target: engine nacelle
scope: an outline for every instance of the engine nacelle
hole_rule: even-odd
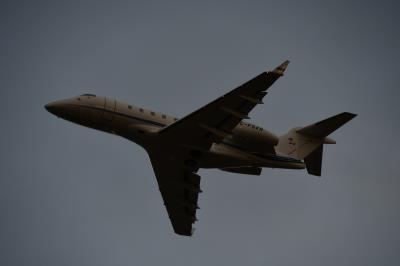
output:
[[[232,137],[224,140],[224,142],[240,148],[250,152],[261,153],[275,153],[274,146],[277,145],[279,140],[277,136],[270,132],[256,125],[245,122],[241,122],[232,132]]]

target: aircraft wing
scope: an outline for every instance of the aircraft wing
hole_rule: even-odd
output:
[[[247,118],[250,111],[258,104],[262,103],[263,97],[267,94],[266,90],[283,74],[289,62],[287,60],[272,71],[262,73],[256,77],[221,97],[183,118],[157,132],[159,139],[159,144],[148,150],[150,158],[165,205],[175,233],[182,235],[192,235],[192,226],[196,220],[196,210],[199,208],[197,204],[200,190],[200,176],[196,174],[198,170],[196,159],[202,156],[202,152],[208,151],[213,143],[218,143],[228,136],[241,120]]]
[[[208,150],[214,142],[219,143],[225,138],[229,136],[232,131],[242,119],[247,119],[249,113],[257,104],[261,104],[263,97],[267,94],[266,90],[282,75],[290,61],[285,61],[272,71],[264,72],[242,85],[185,117],[162,129],[159,133],[169,141],[180,144],[182,146],[188,146],[196,148],[200,150]]]
[[[153,167],[162,197],[175,233],[187,236],[191,236],[193,232],[192,224],[197,221],[196,214],[198,208],[198,195],[201,191],[200,186],[200,176],[196,174],[198,168],[185,166],[184,163],[183,153],[164,154],[157,151],[155,152],[149,152],[150,159]]]

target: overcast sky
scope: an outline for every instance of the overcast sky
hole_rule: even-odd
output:
[[[0,114],[2,123],[0,137],[0,266],[149,265],[331,265],[396,266],[400,264],[400,192],[399,118],[400,7],[397,1],[221,1],[168,1],[75,1],[0,1]],[[253,122],[277,134],[283,134],[292,127],[305,125],[344,111],[354,112],[360,115],[331,136],[338,144],[325,147],[322,179],[308,175],[306,171],[265,169],[260,177],[226,173],[216,170],[201,170],[203,192],[200,196],[197,229],[193,238],[174,235],[148,158],[143,149],[124,139],[66,122],[46,112],[43,105],[51,101],[89,92],[112,97],[137,105],[181,117],[198,108],[266,70],[273,68],[286,59],[292,60],[285,76],[274,84],[263,104],[250,113]]]

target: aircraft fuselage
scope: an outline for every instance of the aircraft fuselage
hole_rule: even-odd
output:
[[[146,150],[169,149],[174,149],[177,147],[169,147],[169,143],[164,143],[161,139],[157,137],[157,132],[161,129],[175,122],[178,118],[121,102],[114,99],[88,94],[50,103],[45,106],[47,110],[57,116],[72,122],[88,127],[121,136],[134,142],[141,146]],[[197,161],[200,168],[216,168],[245,167],[249,166],[258,167],[301,169],[305,167],[303,162],[289,157],[275,155],[274,147],[277,143],[278,139],[275,135],[256,125],[245,122],[241,122],[233,131],[231,137],[225,139],[220,143],[216,143],[207,151],[202,151],[207,154]]]

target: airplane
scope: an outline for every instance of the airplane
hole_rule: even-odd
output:
[[[311,175],[321,176],[323,145],[337,143],[327,136],[355,117],[354,113],[344,112],[308,126],[294,128],[281,136],[277,136],[261,127],[248,122],[250,111],[263,100],[269,87],[284,74],[290,61],[285,61],[273,70],[264,72],[240,86],[181,119],[168,115],[128,104],[108,97],[102,97],[91,94],[83,94],[79,96],[49,103],[44,106],[50,113],[69,121],[88,127],[121,136],[143,147],[148,153],[166,209],[174,231],[177,235],[191,236],[194,230],[193,225],[197,220],[196,213],[198,209],[198,195],[202,191],[200,187],[200,177],[197,173],[200,168],[214,168],[229,172],[251,175],[260,175],[263,168],[304,169]]]

